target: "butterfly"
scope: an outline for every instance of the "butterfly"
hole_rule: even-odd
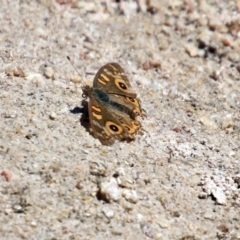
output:
[[[99,69],[93,81],[93,86],[91,87],[87,85],[82,87],[83,95],[83,99],[89,98],[88,107],[88,111],[91,129],[94,137],[98,139],[104,145],[112,145],[116,140],[123,141],[130,141],[134,139],[137,131],[141,128],[141,123],[137,120],[137,116],[143,116],[143,111],[140,105],[140,101],[137,99],[137,95],[133,91],[128,79],[122,67],[117,63],[108,63]]]

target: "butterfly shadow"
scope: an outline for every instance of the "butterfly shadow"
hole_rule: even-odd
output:
[[[83,106],[81,107],[76,107],[73,109],[69,111],[73,114],[81,114],[80,123],[86,130],[88,132],[92,135],[93,135],[90,127],[89,113],[88,110],[88,102],[85,100],[83,100],[81,105]]]

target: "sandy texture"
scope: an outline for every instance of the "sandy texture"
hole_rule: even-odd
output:
[[[240,1],[190,1],[159,1],[98,1],[2,0],[0,8],[0,132],[0,239],[171,239],[240,239],[240,48]],[[144,131],[132,143],[118,142],[109,147],[101,145],[98,140],[94,139],[80,123],[82,94],[81,86],[92,83],[94,75],[104,63],[116,61],[125,69],[147,113],[147,118],[141,120]],[[69,55],[80,74],[80,78],[67,59]]]

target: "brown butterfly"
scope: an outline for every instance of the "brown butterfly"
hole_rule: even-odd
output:
[[[108,63],[100,68],[93,81],[93,88],[87,85],[82,88],[83,92],[83,97],[85,98],[89,97],[88,108],[90,123],[94,137],[100,140],[103,145],[109,145],[113,144],[115,140],[124,141],[122,140],[130,141],[135,138],[135,133],[141,128],[141,124],[135,117],[143,115],[140,103],[132,89],[128,79],[124,71],[120,65],[116,63]]]

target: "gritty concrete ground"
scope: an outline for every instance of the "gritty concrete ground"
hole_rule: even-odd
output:
[[[0,132],[0,239],[195,239],[240,239],[240,49],[240,2],[219,0],[205,1],[178,0],[172,1],[127,1],[27,0],[2,0],[0,8]],[[95,74],[102,65],[112,61],[117,62],[124,68],[148,116],[141,120],[143,130],[132,143],[118,142],[111,146],[104,146],[90,134],[81,123],[82,107],[82,85],[91,84]],[[70,56],[80,75],[73,68],[65,56]]]

